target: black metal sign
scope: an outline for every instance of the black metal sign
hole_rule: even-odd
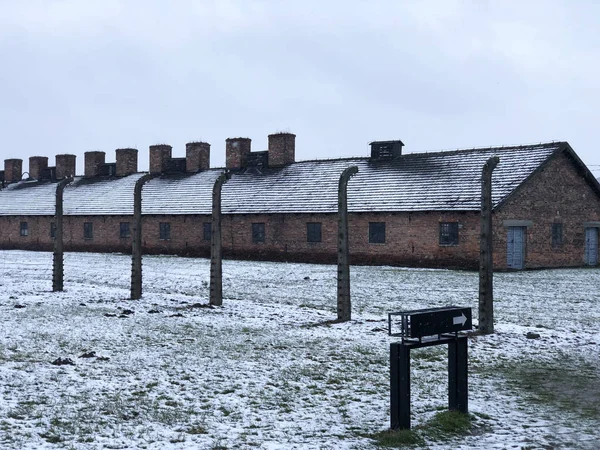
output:
[[[395,312],[388,314],[388,331],[391,336],[399,336],[403,338],[419,338],[457,332],[472,329],[472,319],[471,308],[448,306],[449,307],[433,308],[419,310]]]
[[[389,335],[402,337],[402,342],[390,343],[390,401],[391,429],[410,429],[411,416],[410,411],[410,350],[444,344],[448,344],[448,406],[450,410],[456,410],[466,414],[468,410],[468,346],[466,334],[457,332],[472,329],[471,308],[448,307],[388,313]],[[392,333],[392,326],[398,327],[398,332]]]

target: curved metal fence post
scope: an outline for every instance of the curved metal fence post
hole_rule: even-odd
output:
[[[231,175],[228,171],[220,175],[214,183],[212,197],[212,214],[211,237],[211,254],[210,277],[210,298],[209,302],[211,305],[222,306],[222,238],[221,227],[222,223],[221,208],[221,202],[222,186],[230,179]]]
[[[53,292],[63,291],[64,287],[64,260],[63,231],[63,196],[65,187],[72,182],[74,178],[72,177],[68,177],[59,182],[56,188],[55,201],[55,229],[53,251]]]
[[[139,178],[136,182],[134,190],[134,215],[133,230],[132,253],[131,291],[130,295],[130,299],[135,300],[140,299],[142,295],[142,189],[144,184],[155,176],[154,174],[146,174]]]
[[[338,283],[337,302],[337,321],[342,322],[351,320],[350,274],[349,269],[348,220],[347,195],[347,187],[349,179],[358,172],[358,166],[352,166],[345,169],[340,176],[338,188],[338,275],[337,279]]]
[[[480,239],[479,297],[479,323],[478,327],[481,332],[485,334],[490,334],[494,332],[493,295],[493,247],[492,224],[492,174],[499,162],[499,157],[490,157],[483,167],[481,181],[482,185],[481,202]]]

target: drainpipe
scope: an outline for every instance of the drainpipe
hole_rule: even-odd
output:
[[[133,231],[132,254],[131,290],[130,299],[135,300],[140,299],[142,295],[142,189],[144,184],[156,176],[155,174],[146,174],[139,178],[136,182],[134,190],[134,214]]]
[[[349,270],[348,220],[347,199],[347,187],[349,179],[358,172],[358,166],[352,166],[345,169],[341,175],[339,180],[338,193],[338,278],[337,307],[337,322],[351,321],[350,275]]]
[[[493,295],[493,247],[492,224],[492,174],[499,162],[499,157],[491,157],[485,164],[483,168],[481,181],[482,185],[481,197],[480,244],[479,294],[479,331],[485,334],[490,334],[494,332]]]
[[[218,306],[222,306],[222,236],[221,227],[222,223],[221,208],[221,201],[222,187],[231,177],[231,173],[228,171],[220,174],[213,186],[212,203],[211,247],[210,285],[210,305]]]
[[[53,292],[63,291],[64,287],[64,266],[63,227],[63,194],[66,186],[73,181],[74,177],[68,177],[58,183],[55,196],[55,235],[53,249]]]

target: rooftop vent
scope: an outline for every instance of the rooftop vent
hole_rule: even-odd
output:
[[[185,173],[186,171],[186,158],[170,158],[167,163],[167,166],[165,171],[168,173]]]
[[[56,167],[52,166],[43,169],[40,173],[40,180],[49,180],[53,181],[56,180]]]
[[[103,176],[112,176],[116,175],[116,168],[117,164],[115,163],[107,163],[100,165],[98,171],[98,175]]]
[[[402,147],[405,145],[399,140],[392,140],[388,141],[375,141],[370,143],[371,149],[371,159],[376,160],[389,160],[394,159],[402,155]]]
[[[260,151],[258,152],[252,152],[248,154],[247,153],[246,164],[247,167],[254,167],[259,168],[268,167],[269,155],[269,151]]]

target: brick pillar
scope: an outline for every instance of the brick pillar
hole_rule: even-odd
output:
[[[226,168],[234,170],[245,167],[248,154],[251,152],[251,138],[228,138],[226,141]]]
[[[60,155],[56,155],[56,178],[60,180],[68,177],[75,176],[76,160],[76,156],[69,154],[62,154]]]
[[[20,181],[22,177],[22,159],[5,159],[4,181],[8,183]]]
[[[138,172],[138,150],[131,148],[116,149],[116,176],[126,176]]]
[[[34,156],[29,158],[29,174],[30,178],[38,180],[40,179],[43,171],[48,168],[48,158],[41,156]]]
[[[210,144],[203,142],[191,142],[186,144],[186,172],[198,172],[204,170],[208,170],[210,167]]]
[[[172,147],[169,145],[162,144],[158,145],[153,145],[149,147],[150,173],[156,174],[166,171],[168,163],[172,156]]]
[[[94,177],[99,175],[101,166],[105,163],[105,152],[99,151],[90,151],[84,153],[85,161],[85,166],[84,177]]]
[[[276,133],[268,136],[269,166],[272,167],[284,166],[295,162],[295,141],[296,135],[291,133]]]

